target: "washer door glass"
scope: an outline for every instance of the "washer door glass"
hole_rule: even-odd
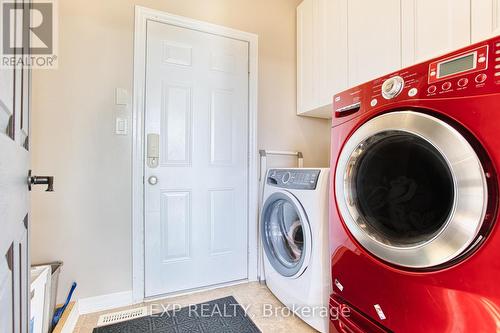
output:
[[[353,168],[351,195],[355,198],[357,207],[369,227],[369,232],[373,233],[373,237],[380,239],[387,244],[401,246],[418,244],[432,239],[445,224],[453,209],[454,197],[454,188],[453,179],[449,166],[441,153],[427,141],[411,133],[394,131],[386,131],[371,137],[364,143],[363,152],[355,163]]]
[[[268,260],[277,272],[284,276],[289,277],[302,273],[307,250],[306,242],[310,240],[306,233],[310,232],[308,227],[305,223],[305,216],[302,209],[297,202],[292,201],[290,197],[278,192],[269,197],[263,208],[261,233],[264,247]]]
[[[382,115],[368,121],[351,135],[340,154],[335,175],[335,194],[340,214],[350,232],[363,247],[374,255],[388,262],[405,267],[418,268],[436,267],[456,259],[473,247],[483,223],[488,199],[488,192],[485,175],[480,160],[467,140],[455,129],[440,119],[421,113],[410,111],[401,111]]]

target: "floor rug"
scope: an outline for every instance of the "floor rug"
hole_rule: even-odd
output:
[[[261,332],[233,297],[229,296],[224,298],[219,299],[178,309],[166,311],[158,314],[100,327],[94,329],[93,333],[184,333],[254,333]]]

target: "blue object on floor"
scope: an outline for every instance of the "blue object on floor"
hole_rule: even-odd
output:
[[[73,293],[78,283],[74,282],[73,283],[70,290],[70,291],[64,304],[62,307],[56,309],[54,316],[52,320],[52,327],[54,328],[56,326],[70,301]]]

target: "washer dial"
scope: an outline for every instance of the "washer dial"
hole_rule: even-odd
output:
[[[386,99],[392,99],[399,95],[403,89],[404,87],[404,80],[403,78],[399,76],[395,76],[386,80],[382,85],[381,92],[382,90],[382,96]]]

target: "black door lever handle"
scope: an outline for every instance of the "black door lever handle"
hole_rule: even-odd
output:
[[[52,192],[55,190],[53,189],[54,177],[52,176],[32,176],[32,173],[30,169],[28,177],[28,188],[30,192],[31,191],[33,185],[47,185],[46,193],[47,192]]]

